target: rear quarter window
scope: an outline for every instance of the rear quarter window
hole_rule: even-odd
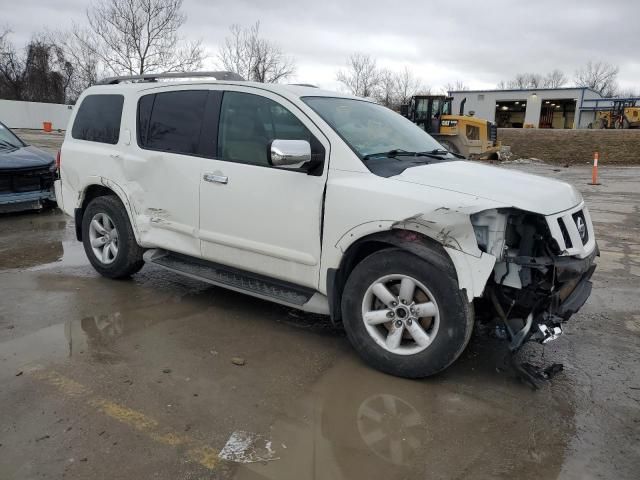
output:
[[[89,95],[85,97],[80,106],[76,115],[72,129],[72,137],[76,139],[101,143],[114,144],[118,144],[124,98],[122,95],[108,94],[102,95]]]

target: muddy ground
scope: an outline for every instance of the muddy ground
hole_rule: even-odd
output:
[[[99,277],[86,260],[82,246],[75,241],[73,223],[56,210],[0,217],[0,479],[66,478],[71,479],[307,479],[503,478],[544,479],[637,478],[640,467],[640,167],[602,170],[602,186],[586,186],[591,171],[581,168],[566,169],[534,164],[511,164],[507,166],[572,181],[588,199],[602,253],[594,279],[594,292],[584,309],[566,325],[566,335],[546,346],[530,345],[524,355],[534,362],[563,362],[566,370],[536,393],[517,381],[504,364],[504,345],[478,330],[460,360],[438,377],[415,382],[387,376],[362,364],[341,332],[326,320],[191,280],[148,266],[129,281],[112,281]]]

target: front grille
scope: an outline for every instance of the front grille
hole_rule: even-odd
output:
[[[577,229],[578,233],[583,245],[587,243],[589,239],[589,234],[587,224],[583,211],[578,211],[573,214],[572,217]]]
[[[0,193],[5,194],[30,192],[35,191],[48,190],[52,188],[54,180],[54,174],[48,167],[38,169],[28,170],[0,171]]]
[[[583,255],[587,253],[587,248],[590,252],[595,245],[593,229],[590,216],[587,208],[581,205],[568,211],[546,217],[548,224],[551,233],[563,255]]]
[[[557,219],[565,244],[566,248],[571,248],[573,245],[568,231],[563,218],[559,218]]]

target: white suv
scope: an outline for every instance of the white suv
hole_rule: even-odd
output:
[[[238,80],[231,74],[212,72],[208,81],[187,73],[184,80],[156,81],[160,75],[111,79],[86,90],[80,97],[60,152],[60,178],[55,184],[57,200],[67,214],[74,216],[77,236],[94,268],[105,277],[120,278],[134,274],[147,262],[220,286],[310,312],[326,314],[343,323],[352,345],[369,364],[392,375],[426,377],[447,368],[462,352],[472,333],[475,303],[500,320],[512,352],[530,338],[545,342],[561,333],[560,323],[581,307],[589,295],[597,248],[590,216],[578,191],[566,183],[462,160],[448,152],[425,132],[395,112],[367,100],[310,87],[251,83]]]

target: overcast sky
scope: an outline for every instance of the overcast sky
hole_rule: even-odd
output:
[[[265,37],[279,44],[283,51],[295,58],[298,66],[295,81],[316,84],[326,88],[337,88],[334,75],[353,51],[374,55],[379,65],[399,69],[406,65],[427,85],[437,89],[449,82],[462,81],[471,88],[492,88],[501,80],[507,80],[519,72],[546,72],[558,67],[572,80],[576,69],[589,60],[602,60],[620,66],[619,83],[622,88],[640,89],[640,0],[535,0],[453,0],[449,2],[422,0],[294,0],[184,0],[183,8],[188,17],[181,33],[187,38],[202,39],[211,57],[208,67],[214,65],[217,47],[228,33],[228,26],[235,23],[247,25],[259,20]],[[4,8],[0,23],[8,24],[14,32],[13,39],[18,44],[25,42],[38,30],[66,28],[74,21],[82,23],[87,0],[20,0],[11,2],[11,8]]]

